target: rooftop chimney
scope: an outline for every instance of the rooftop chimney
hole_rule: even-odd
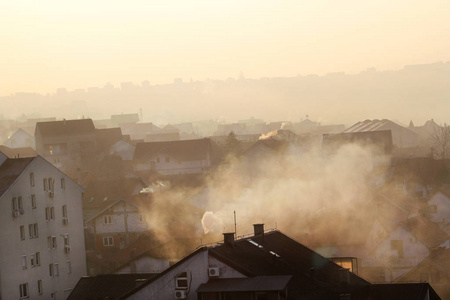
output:
[[[227,245],[233,245],[235,241],[234,238],[234,232],[229,232],[231,233],[223,233],[224,237],[224,244]]]
[[[264,224],[253,224],[254,228],[254,236],[264,236]]]

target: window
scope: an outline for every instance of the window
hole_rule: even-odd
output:
[[[22,255],[22,267],[23,269],[27,269],[27,259],[26,255]]]
[[[36,209],[37,206],[36,201],[36,197],[33,193],[31,196],[31,203],[32,209]]]
[[[397,257],[399,258],[403,258],[403,241],[401,240],[391,240],[391,250],[393,251],[397,251]]]
[[[41,295],[43,294],[43,289],[42,280],[38,280],[37,284],[38,286],[38,294]]]
[[[18,207],[19,211],[21,211],[22,214],[23,212],[23,203],[22,198],[20,195],[18,198]]]
[[[67,261],[66,262],[66,270],[67,274],[70,274],[71,272],[71,261],[69,260]]]
[[[30,263],[32,267],[39,266],[40,264],[40,253],[38,252],[34,253],[31,254],[30,262],[32,263]]]
[[[139,222],[144,222],[145,220],[145,215],[143,214],[139,214]]]
[[[18,206],[17,199],[18,198],[14,197],[12,199],[12,209],[13,211],[17,211],[18,210]]]
[[[56,300],[56,292],[52,292],[54,293],[51,293],[51,300]]]
[[[47,178],[44,178],[43,181],[43,185],[44,191],[47,191],[48,190],[47,185]]]
[[[20,291],[20,298],[28,298],[29,296],[28,287],[28,283],[23,283],[25,284],[21,284],[19,285]]]
[[[54,263],[53,266],[54,276],[59,276],[59,267],[58,263]]]
[[[38,237],[38,224],[36,223],[34,224],[29,224],[29,238],[33,238]]]
[[[52,220],[56,219],[55,218],[54,209],[54,207],[46,207],[45,211],[46,219],[47,221]]]
[[[104,224],[111,224],[112,222],[112,216],[110,215],[105,215],[104,218]]]
[[[64,242],[64,246],[69,246],[69,236],[67,233],[63,235]]]
[[[49,178],[48,179],[48,188],[50,191],[54,191],[54,181],[51,177]]]
[[[181,272],[176,278],[176,289],[186,289],[188,288],[188,284],[187,273],[185,272]]]
[[[61,189],[65,189],[65,178],[61,178],[60,182],[61,186]]]
[[[54,274],[53,264],[49,264],[49,274],[51,278],[52,276],[53,278]]]
[[[112,236],[107,236],[109,237],[103,237],[103,245],[106,246],[114,246],[114,240]]]
[[[68,206],[64,205],[62,207],[62,212],[63,218],[67,218],[67,207]]]
[[[34,187],[35,184],[34,179],[34,174],[32,171],[30,174],[30,186],[33,187]]]
[[[57,245],[56,236],[48,236],[47,239],[48,249],[52,249],[57,248]]]
[[[25,240],[25,230],[24,226],[20,226],[20,238],[21,240]]]

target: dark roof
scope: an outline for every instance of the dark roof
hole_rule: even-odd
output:
[[[391,177],[394,180],[400,182],[415,182],[426,185],[439,184],[446,182],[450,182],[448,178],[448,169],[445,164],[445,161],[422,157],[417,157],[413,158],[398,159],[393,162]]]
[[[346,290],[351,294],[351,300],[368,300],[366,299],[375,300],[421,300],[425,299],[434,300],[439,300],[440,298],[428,283],[397,283],[395,284],[373,284],[369,286],[359,287],[350,287]],[[347,292],[343,291],[344,295]]]
[[[157,274],[149,273],[142,273],[138,274],[118,274],[98,275],[94,277],[82,277],[78,282],[66,300],[101,299],[117,299],[131,290],[137,287],[149,279],[155,276]]]
[[[15,182],[34,159],[36,157],[28,157],[30,158],[6,159],[0,166],[0,198],[8,190],[11,185]]]
[[[401,225],[419,239],[427,246],[431,248],[438,246],[449,239],[448,234],[436,224],[432,222],[426,218],[422,216],[418,216],[409,218],[400,222]]]
[[[119,178],[121,179],[107,180],[95,180],[89,183],[86,187],[86,191],[83,198],[83,208],[103,208],[109,205],[115,201],[122,198],[127,198],[130,196],[138,194],[141,187],[145,186],[142,181],[138,178]]]
[[[65,120],[61,121],[41,122],[36,123],[36,130],[35,136],[39,132],[42,137],[58,136],[63,135],[71,135],[78,134],[95,133],[95,127],[93,121],[90,119],[80,119],[78,120]]]
[[[121,128],[117,127],[118,128],[97,129],[95,131],[97,141],[100,145],[100,149],[101,147],[103,149],[112,145],[118,141],[122,139],[122,133]]]
[[[294,275],[294,281],[301,285],[308,283],[314,284],[325,283],[329,284],[338,283],[340,279],[340,271],[341,267],[307,247],[278,231],[271,231],[263,236],[251,237],[251,242],[247,239],[242,239],[235,242],[233,246],[225,245],[210,248],[210,254],[220,260],[226,263],[249,276],[280,275]],[[369,284],[365,280],[351,273],[349,281],[353,284]],[[314,272],[313,278],[310,277],[313,268]]]
[[[166,155],[170,156],[180,161],[190,161],[201,160],[206,159],[207,155],[210,150],[211,146],[211,141],[207,138],[202,139],[190,140],[171,141],[163,142],[153,142],[141,143],[137,144],[135,149],[134,160],[146,160],[150,159],[159,154]]]
[[[260,276],[245,278],[236,278],[214,279],[209,280],[207,284],[201,284],[198,288],[196,292],[231,292],[254,291],[281,291],[285,289],[292,276],[288,275],[286,276]]]

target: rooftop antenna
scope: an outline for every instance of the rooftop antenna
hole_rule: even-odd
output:
[[[234,209],[234,219],[235,233],[235,239],[237,239],[237,229],[236,216],[236,212]]]

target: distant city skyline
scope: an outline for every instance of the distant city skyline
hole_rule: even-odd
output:
[[[6,0],[0,4],[0,97],[19,92],[51,93],[62,87],[72,90],[79,88],[100,87],[109,81],[115,85],[129,81],[137,83],[147,80],[152,84],[172,83],[174,78],[199,80],[236,78],[243,74],[246,78],[281,77],[338,72],[353,74],[372,68],[379,70],[398,70],[407,65],[450,61],[450,40],[446,37],[450,29],[450,2],[441,0],[419,1],[412,2],[408,0],[363,2],[354,0],[336,2],[328,0],[306,1],[209,1],[203,0],[181,1],[150,1],[138,0],[130,2],[91,1],[81,0],[74,4],[53,0],[33,1],[29,0],[19,1]]]

